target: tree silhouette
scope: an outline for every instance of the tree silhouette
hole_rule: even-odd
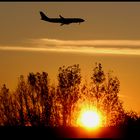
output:
[[[46,72],[42,72],[42,74],[38,73],[34,74],[35,73],[29,73],[28,77],[28,81],[30,90],[30,95],[32,103],[34,115],[34,119],[36,123],[38,121],[39,124],[47,126],[51,126],[51,117],[52,103],[53,97],[54,95],[49,93],[52,93],[49,91],[48,74]],[[35,117],[36,115],[36,119]]]
[[[22,74],[19,78],[19,79],[18,83],[17,88],[14,95],[15,99],[15,103],[18,110],[18,118],[20,122],[19,125],[24,126],[29,125],[34,126],[35,124],[34,120],[33,119],[33,118],[35,115],[33,112],[32,104],[31,99],[32,99],[31,97],[31,93],[30,93],[31,91],[29,90],[29,86],[23,75]]]
[[[8,126],[11,125],[11,126],[14,125],[19,124],[19,122],[17,118],[18,117],[17,115],[17,111],[18,113],[17,107],[15,103],[14,97],[10,92],[8,88],[7,88],[5,84],[4,84],[1,89],[0,92],[0,125]]]
[[[58,81],[57,85],[53,84],[50,84],[48,73],[46,72],[38,73],[40,72],[34,73],[32,72],[28,74],[26,79],[22,74],[19,78],[16,89],[12,92],[7,88],[5,84],[0,88],[0,126],[43,126],[47,127],[62,126],[73,126],[78,117],[79,111],[82,109],[81,106],[85,101],[89,106],[97,108],[97,111],[101,112],[104,117],[106,117],[104,122],[103,122],[105,126],[140,126],[140,116],[136,112],[132,111],[128,111],[124,110],[122,101],[119,99],[120,83],[119,79],[110,72],[106,74],[103,69],[101,63],[96,63],[93,69],[91,79],[91,83],[81,83],[81,70],[78,64],[72,65],[67,67],[65,66],[60,67],[58,71]]]
[[[121,123],[124,112],[123,105],[122,107],[122,102],[120,100],[118,95],[120,88],[120,83],[117,77],[115,77],[110,73],[108,73],[107,76],[104,88],[104,96],[102,104],[103,104],[103,109],[105,112],[106,118],[107,116],[106,124],[115,125],[119,123]]]
[[[93,73],[91,78],[92,80],[92,90],[93,98],[95,98],[96,102],[97,110],[100,110],[104,115],[105,113],[106,118],[105,121],[106,119],[105,125],[114,125],[118,123],[120,122],[118,121],[122,121],[122,117],[124,112],[123,108],[122,103],[119,99],[118,95],[119,91],[120,83],[117,77],[113,77],[109,72],[106,76],[105,74],[100,63],[98,65],[96,62],[95,66],[96,65],[94,69],[93,68]]]
[[[123,125],[130,127],[134,126],[137,127],[135,126],[140,126],[140,117],[137,112],[136,112],[132,110],[128,111],[126,111],[124,115],[124,120]]]
[[[68,66],[66,69],[65,66],[59,68],[58,81],[58,86],[60,99],[63,109],[63,114],[62,112],[63,120],[63,126],[71,125],[71,114],[75,104],[79,98],[78,99],[79,93],[79,87],[81,80],[81,75],[79,65],[77,64],[78,65]]]
[[[10,105],[9,101],[10,95],[9,96],[10,92],[9,94],[9,89],[7,88],[5,84],[4,84],[1,89],[0,94],[0,104],[1,102],[0,109],[0,113],[1,123],[2,121],[3,125],[6,125],[11,124],[10,119],[9,113],[10,111],[10,106],[8,105]]]
[[[103,69],[102,71],[102,67],[100,63],[98,65],[96,62],[95,67],[93,70],[93,73],[91,78],[92,82],[92,95],[94,99],[95,97],[96,103],[97,111],[100,110],[100,102],[104,94],[104,87],[105,75]]]

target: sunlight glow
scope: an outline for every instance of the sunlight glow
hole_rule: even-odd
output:
[[[80,122],[79,122],[81,126],[86,128],[89,129],[98,128],[101,124],[101,118],[100,114],[93,110],[87,110],[83,112],[82,111],[80,118]]]

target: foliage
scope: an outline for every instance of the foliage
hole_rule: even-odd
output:
[[[111,72],[106,74],[104,72],[101,64],[99,63],[98,65],[96,62],[95,66],[96,65],[94,69],[93,68],[93,73],[91,78],[92,80],[92,91],[93,97],[96,102],[97,111],[98,110],[100,110],[106,117],[104,122],[106,126],[111,125],[116,125],[122,121],[122,115],[124,110],[123,109],[122,103],[119,99],[118,95],[120,86],[120,83],[117,77],[113,76]]]
[[[59,95],[60,99],[63,109],[63,124],[64,126],[71,125],[71,117],[72,117],[71,115],[74,108],[75,103],[78,101],[79,97],[79,86],[81,81],[81,77],[79,65],[75,65],[71,66],[68,66],[66,69],[65,66],[59,68],[58,80],[59,84],[58,82]]]
[[[73,126],[73,122],[75,122],[77,118],[82,105],[85,101],[89,106],[93,106],[97,108],[97,111],[100,111],[105,118],[104,123],[105,126],[111,126],[109,125],[117,126],[122,125],[126,126],[135,125],[140,125],[140,116],[136,112],[132,111],[125,111],[123,108],[123,104],[118,95],[120,90],[120,83],[119,79],[110,72],[106,74],[103,69],[101,64],[96,63],[93,69],[91,77],[91,83],[82,83],[81,70],[78,64],[72,65],[67,67],[63,66],[58,69],[58,85],[51,85],[49,79],[48,73],[44,72],[40,73],[39,72],[35,73],[32,72],[28,74],[26,78],[22,75],[19,77],[18,82],[16,89],[12,92],[7,88],[5,84],[1,86],[0,93],[0,125],[3,126],[47,126],[51,127],[58,126]]]

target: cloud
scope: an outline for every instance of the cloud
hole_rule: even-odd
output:
[[[28,40],[29,45],[27,46],[0,46],[0,50],[11,51],[42,51],[59,52],[78,53],[97,54],[111,54],[130,55],[140,55],[140,40],[63,40],[51,39],[44,38],[40,39],[32,39]]]
[[[123,46],[125,48],[134,48],[132,49],[140,47],[140,40],[60,40],[52,39],[48,39],[42,38],[44,39],[32,40],[37,43],[37,42],[43,45],[47,45],[56,46],[56,45],[61,46],[84,46],[88,47],[86,46],[90,47],[88,46],[95,47],[109,47],[116,46],[118,47]]]

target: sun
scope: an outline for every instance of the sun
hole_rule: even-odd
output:
[[[95,112],[97,111],[90,110],[89,110],[82,112],[82,113],[80,117],[80,125],[89,129],[91,129],[99,127],[101,122],[101,118],[99,114],[100,113]]]

